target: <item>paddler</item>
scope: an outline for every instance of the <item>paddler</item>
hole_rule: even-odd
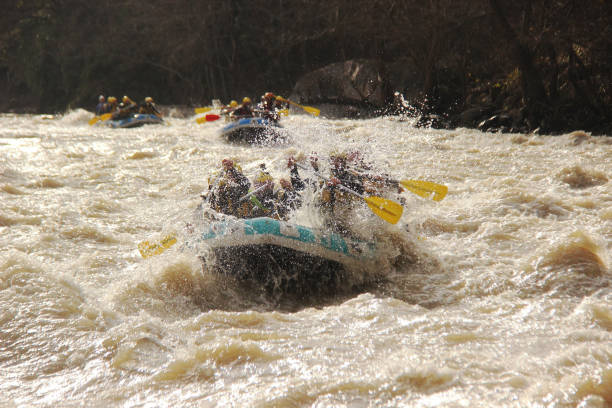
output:
[[[98,103],[96,106],[95,112],[96,116],[100,116],[106,113],[107,113],[107,108],[108,106],[105,99],[104,95],[99,95],[98,99]]]
[[[275,203],[274,182],[272,177],[266,169],[265,163],[260,163],[260,169],[254,180],[253,185],[255,193],[251,195],[250,200],[253,205],[250,216],[254,217],[271,216],[275,207]]]
[[[106,113],[115,113],[118,109],[118,102],[117,98],[113,96],[109,96],[107,100],[107,106],[105,114]]]
[[[290,156],[287,162],[287,166],[290,170],[290,179],[282,178],[279,180],[280,188],[275,195],[276,202],[275,205],[277,215],[281,219],[286,219],[289,213],[301,206],[302,202],[300,192],[305,189],[306,183],[301,178],[298,171],[296,161],[294,157]]]
[[[230,113],[230,117],[237,120],[242,118],[249,117],[253,117],[254,115],[251,98],[247,97],[243,97],[242,104]]]
[[[228,115],[236,109],[238,108],[238,104],[236,100],[231,100],[229,104],[225,106],[223,106],[220,110],[220,114],[223,115]]]
[[[239,218],[244,218],[248,215],[249,207],[248,203],[239,201],[243,196],[247,195],[251,184],[248,179],[231,159],[226,158],[222,162],[222,172],[214,183],[209,183],[209,193],[206,198],[210,205],[215,211],[230,215],[233,215]]]
[[[288,218],[289,213],[299,208],[302,202],[299,192],[295,189],[293,184],[287,178],[282,178],[279,180],[280,188],[276,194],[275,201],[275,207],[277,218],[285,220]]]
[[[283,96],[276,96],[273,104],[273,108],[278,111],[289,108],[289,104],[283,100],[285,99],[281,97]]]
[[[138,112],[138,105],[130,98],[126,95],[124,95],[121,103],[119,107],[119,110],[114,113],[111,118],[114,120],[117,120],[127,118],[134,114]]]
[[[258,105],[257,110],[260,114],[262,118],[277,122],[279,121],[279,114],[276,110],[274,105],[276,98],[275,94],[271,92],[266,92],[261,98],[261,103]]]
[[[157,108],[152,97],[149,96],[145,97],[144,102],[140,105],[139,109],[139,113],[144,114],[148,114],[157,116],[161,118],[161,114]]]
[[[326,184],[321,195],[321,208],[323,213],[326,217],[330,226],[338,232],[346,234],[350,233],[351,214],[353,205],[360,200],[356,195],[341,189],[337,186],[341,185],[359,194],[364,194],[364,187],[362,181],[359,176],[348,169],[346,153],[334,153],[330,155],[330,171],[332,176]]]

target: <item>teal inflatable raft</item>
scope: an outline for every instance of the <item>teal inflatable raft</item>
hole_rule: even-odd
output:
[[[375,263],[376,247],[375,243],[358,240],[341,235],[270,218],[263,217],[250,219],[234,219],[215,222],[207,226],[196,239],[186,245],[193,247],[202,245],[210,250],[214,256],[213,268],[223,274],[231,275],[239,279],[252,279],[268,286],[281,287],[285,290],[303,292],[317,291],[333,289],[339,285],[346,272],[362,268]]]

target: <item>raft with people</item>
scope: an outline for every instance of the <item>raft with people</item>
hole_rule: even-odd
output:
[[[213,109],[219,108],[219,114],[210,114],[195,117],[198,124],[219,120],[223,116],[227,124],[220,129],[220,135],[229,142],[241,144],[278,144],[288,142],[288,134],[284,128],[279,122],[281,117],[289,115],[289,105],[294,105],[317,117],[321,111],[315,108],[303,106],[270,92],[266,92],[261,98],[261,102],[254,106],[250,97],[244,97],[241,104],[234,100],[223,107],[218,99],[213,101],[213,107],[207,107],[195,108],[195,113],[199,115],[208,112]]]
[[[100,95],[98,104],[96,107],[96,115],[89,121],[89,125],[101,124],[111,128],[130,128],[139,127],[148,124],[158,124],[165,123],[161,115],[154,102],[152,97],[146,97],[142,103],[138,104],[126,95],[124,95],[120,104],[116,98],[112,96],[105,100],[104,96]]]
[[[350,154],[341,153],[330,155],[330,178],[320,174],[317,156],[310,156],[310,167],[300,163],[292,156],[286,161],[291,177],[279,179],[278,186],[262,162],[252,183],[235,160],[227,158],[222,161],[222,168],[210,177],[208,191],[201,195],[203,201],[198,208],[197,217],[186,227],[189,233],[182,247],[192,249],[210,270],[242,280],[256,281],[268,288],[280,288],[284,291],[301,293],[342,284],[343,278],[349,276],[363,276],[364,269],[375,267],[379,250],[368,233],[364,236],[355,230],[356,214],[365,203],[372,213],[390,224],[396,224],[402,216],[403,206],[392,199],[379,196],[398,194],[407,189],[416,194],[439,201],[446,195],[446,186],[430,182],[414,180],[396,180],[376,177],[377,188],[367,184],[372,177],[349,168],[367,165],[356,152]],[[321,212],[323,223],[319,228],[294,223],[294,214],[303,204],[305,189],[310,190],[307,197],[317,197],[313,203]],[[177,242],[176,236],[167,236],[159,244],[144,242],[139,245],[140,254],[145,258],[162,252]],[[308,172],[307,178],[302,179],[298,172],[298,167]]]

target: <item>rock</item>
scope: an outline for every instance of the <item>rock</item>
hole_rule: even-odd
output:
[[[388,97],[385,84],[386,79],[378,62],[370,60],[351,60],[329,65],[307,74],[298,80],[293,90],[291,98],[306,103],[320,103],[331,102],[340,104],[359,105],[368,105],[378,108],[384,107]]]
[[[511,128],[514,121],[510,115],[502,113],[493,116],[479,123],[478,129],[482,131],[489,131],[493,132],[500,131],[503,133],[509,132]]]
[[[483,119],[491,114],[494,109],[490,106],[478,106],[466,110],[462,112],[454,118],[458,126],[463,127],[469,127],[467,128],[475,127],[477,123],[480,123]]]

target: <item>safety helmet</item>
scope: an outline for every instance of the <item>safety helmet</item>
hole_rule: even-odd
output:
[[[280,184],[282,188],[287,189],[291,189],[292,187],[292,183],[291,185],[290,181],[285,178],[281,178],[279,181],[279,185]]]
[[[238,106],[238,105],[237,101],[233,100],[232,100],[229,105],[229,106],[233,108]]]
[[[282,96],[277,96],[274,98],[278,101],[283,101],[284,99],[283,100]]]
[[[153,103],[153,98],[149,96],[148,96],[146,97],[145,97],[144,101],[147,103]]]
[[[102,95],[100,95],[98,99],[100,102],[104,102],[105,101],[105,97]]]
[[[275,99],[275,95],[271,92],[266,92],[264,95],[264,99],[269,100]]]
[[[252,102],[250,98],[248,97],[244,97],[242,101],[243,104],[251,104]]]
[[[347,153],[339,150],[334,150],[329,154],[330,159],[334,159],[337,158],[346,159],[347,157]]]
[[[262,171],[260,171],[255,179],[255,182],[259,184],[261,183],[262,184],[268,181],[272,181],[273,180],[270,174],[266,172]]]
[[[113,96],[111,96],[108,98],[108,102],[112,104],[112,103],[116,103],[117,102],[117,98]]]
[[[230,159],[226,159],[228,158],[222,160],[222,166],[225,168],[232,168],[234,166],[234,162]]]

